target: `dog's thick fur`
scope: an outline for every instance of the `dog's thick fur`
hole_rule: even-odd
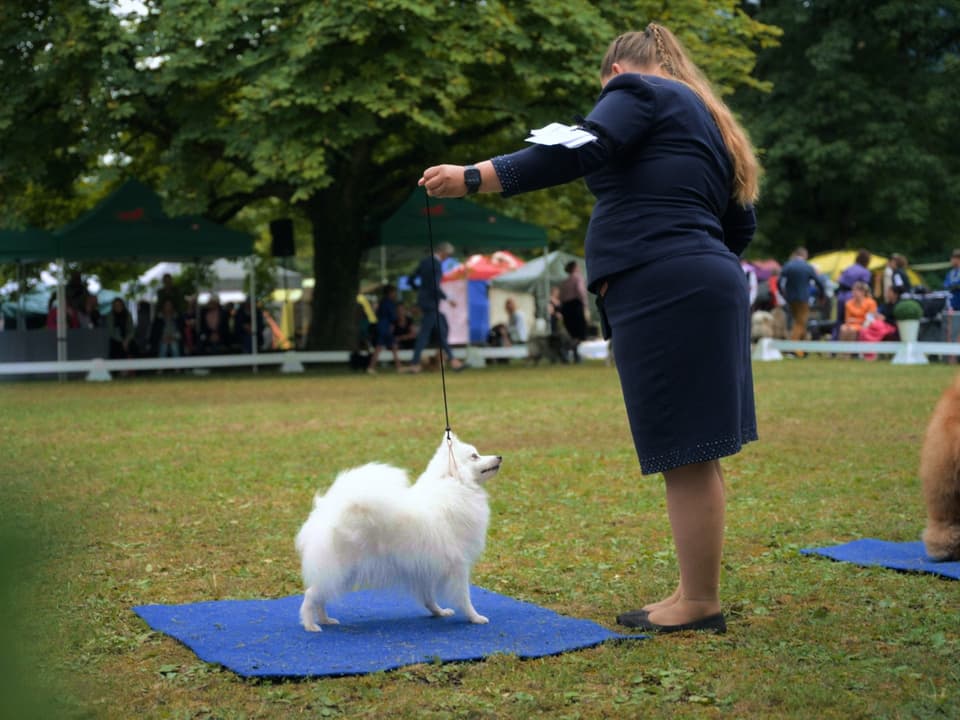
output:
[[[960,374],[951,386],[946,389],[936,406],[926,431],[920,458],[920,474],[927,513],[927,525],[922,535],[927,554],[935,560],[960,560]]]
[[[455,610],[440,607],[438,601],[445,598],[462,610],[471,623],[487,623],[487,618],[478,614],[470,600],[470,575],[472,567],[484,549],[489,518],[489,507],[484,484],[499,471],[501,456],[480,456],[475,448],[446,433],[436,453],[414,485],[410,486],[406,471],[377,462],[341,472],[326,493],[315,497],[313,510],[296,537],[296,547],[302,558],[302,573],[306,589],[299,620],[308,631],[320,631],[319,624],[338,624],[326,611],[327,603],[355,588],[399,587],[408,591],[435,616],[450,616]]]

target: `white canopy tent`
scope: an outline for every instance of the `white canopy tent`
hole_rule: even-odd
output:
[[[546,317],[550,291],[551,287],[560,283],[567,277],[564,267],[571,261],[577,262],[585,276],[585,262],[583,258],[561,251],[553,251],[528,262],[519,269],[496,276],[490,280],[490,287],[517,292],[531,293],[536,299],[538,317]]]

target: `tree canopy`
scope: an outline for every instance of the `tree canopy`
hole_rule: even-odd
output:
[[[588,111],[599,89],[598,66],[603,50],[616,34],[657,19],[675,30],[707,73],[725,90],[761,84],[751,76],[755,48],[773,41],[776,30],[748,17],[733,0],[593,3],[582,0],[426,3],[419,0],[320,1],[235,0],[202,4],[191,0],[146,0],[147,14],[120,18],[107,2],[74,4],[68,0],[11,0],[0,11],[0,83],[17,89],[0,109],[0,212],[5,220],[44,226],[68,220],[82,184],[110,185],[125,177],[136,176],[165,195],[170,213],[199,212],[216,221],[241,220],[253,208],[262,220],[265,204],[310,226],[316,284],[309,344],[315,348],[348,347],[354,338],[353,306],[362,254],[376,241],[376,227],[407,198],[422,169],[433,162],[472,162],[519,147],[530,128]],[[581,231],[590,208],[581,183],[497,205],[501,209],[549,228],[555,240]]]
[[[864,246],[878,252],[947,257],[943,250],[956,244],[956,229],[960,220],[960,143],[960,3],[955,0],[916,2],[904,0],[763,0],[755,5],[757,19],[783,28],[782,43],[759,52],[757,75],[772,85],[771,93],[739,92],[735,104],[745,112],[767,173],[761,205],[761,248],[783,257],[796,245],[805,245],[815,251]]]

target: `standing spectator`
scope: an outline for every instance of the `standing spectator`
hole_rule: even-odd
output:
[[[588,303],[586,285],[577,261],[570,261],[563,267],[568,277],[559,284],[559,297],[561,304],[560,308],[566,330],[569,336],[577,343],[584,341],[587,335]],[[575,345],[573,353],[575,362],[579,362],[580,358]]]
[[[741,268],[743,271],[747,280],[748,286],[748,293],[750,308],[752,309],[757,300],[758,292],[758,280],[756,271],[753,265],[745,261],[741,261]]]
[[[837,323],[835,327],[839,328],[843,325],[845,317],[845,306],[847,302],[853,295],[853,287],[858,282],[863,282],[870,286],[872,275],[868,267],[871,257],[870,252],[861,248],[857,253],[854,263],[843,270],[838,278],[837,301]]]
[[[161,358],[170,357],[181,357],[183,350],[184,325],[182,317],[175,307],[172,299],[167,298],[163,303],[158,314],[153,321],[151,329],[151,347],[156,351],[156,356]]]
[[[174,282],[171,273],[165,273],[162,277],[161,285],[157,292],[156,308],[162,308],[165,301],[169,299],[174,303],[174,307],[177,313],[182,313],[186,310],[184,293]]]
[[[86,282],[83,279],[80,270],[72,270],[68,281],[65,286],[65,293],[67,306],[75,312],[82,312],[84,308],[86,298],[89,293]]]
[[[951,267],[947,273],[943,284],[944,288],[951,293],[950,300],[950,309],[955,312],[960,311],[960,248],[956,248],[952,252],[950,261]]]
[[[892,294],[893,277],[897,262],[897,257],[895,253],[888,260],[883,270],[881,284],[881,292],[879,296],[884,303],[890,303]]]
[[[217,294],[212,294],[207,305],[201,312],[198,335],[198,353],[207,355],[228,353],[230,344],[229,319],[225,310],[220,304]]]
[[[136,350],[134,339],[136,330],[133,318],[124,301],[120,297],[113,299],[111,311],[107,316],[106,324],[109,341],[109,359],[122,359],[134,357]]]
[[[378,360],[381,349],[388,348],[392,351],[395,367],[399,373],[401,366],[398,353],[398,345],[395,334],[397,315],[397,290],[395,286],[388,284],[383,287],[381,297],[376,310],[377,321],[376,326],[376,337],[373,350],[367,370],[368,374],[376,374]]]
[[[52,292],[48,304],[48,311],[46,321],[46,328],[56,331],[58,328],[58,317],[57,294]],[[78,314],[76,310],[68,304],[67,306],[66,321],[67,328],[72,329],[80,327]]]
[[[397,314],[394,327],[394,336],[400,349],[413,349],[417,333],[410,310],[402,303],[398,303],[397,308]]]
[[[183,314],[183,348],[184,355],[194,355],[198,350],[197,344],[198,340],[198,317],[197,296],[189,296],[186,305],[186,310]]]
[[[97,296],[91,293],[87,293],[84,301],[82,310],[77,313],[78,326],[82,328],[92,328],[99,327],[102,319],[99,310]]]
[[[911,283],[907,272],[908,262],[907,258],[901,254],[895,254],[891,257],[894,262],[890,290],[891,294],[890,301],[895,303],[900,300],[902,295],[911,291]]]
[[[664,473],[669,518],[681,577],[675,592],[663,600],[617,616],[620,624],[661,633],[685,630],[726,631],[719,595],[725,512],[724,481],[719,459],[739,452],[743,444],[757,438],[750,356],[750,324],[746,281],[737,259],[754,235],[759,170],[749,138],[672,32],[652,22],[643,31],[623,33],[610,44],[600,66],[601,94],[582,126],[593,138],[576,148],[536,145],[466,167],[450,164],[427,167],[419,182],[433,196],[458,197],[477,190],[512,195],[584,178],[596,198],[585,243],[589,288],[602,298],[601,323],[609,332],[635,446],[643,474]]]
[[[816,285],[818,297],[823,297],[825,289],[813,266],[807,261],[808,255],[806,248],[800,247],[794,251],[789,260],[782,268],[779,276],[778,287],[789,307],[793,321],[790,340],[803,340],[806,336],[810,308],[811,290],[812,285]],[[799,350],[796,354],[800,358],[806,354]]]
[[[421,313],[421,326],[415,343],[412,361],[405,371],[416,373],[421,371],[420,361],[422,353],[428,344],[434,332],[437,333],[439,344],[449,361],[451,368],[456,370],[463,368],[463,363],[454,356],[448,341],[448,325],[445,317],[438,309],[439,300],[446,299],[452,306],[456,306],[455,301],[448,298],[440,286],[442,274],[442,262],[453,254],[453,247],[450,243],[442,242],[437,247],[434,256],[423,258],[413,276],[419,279],[418,303]]]
[[[152,318],[152,308],[150,302],[143,300],[137,302],[135,346],[139,355],[145,357],[154,355],[156,351],[151,342]]]
[[[232,331],[236,349],[242,353],[252,353],[254,340],[253,325],[253,317],[251,316],[249,299],[244,299],[236,304],[233,313],[233,326]],[[263,347],[265,322],[259,303],[254,310],[257,314],[256,340],[258,349]]]

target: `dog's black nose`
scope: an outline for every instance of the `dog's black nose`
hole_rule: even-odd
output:
[[[502,461],[502,456],[498,455],[499,456],[496,456],[498,461]]]

